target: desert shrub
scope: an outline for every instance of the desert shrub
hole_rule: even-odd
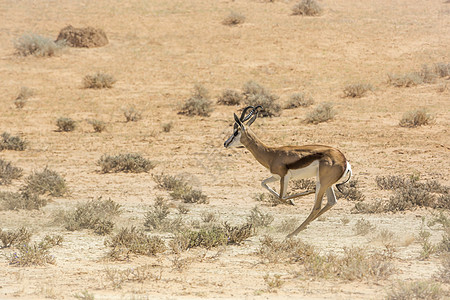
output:
[[[201,85],[195,85],[193,95],[185,101],[178,113],[181,114],[191,116],[197,115],[200,116],[209,116],[213,110],[212,106],[212,102],[209,98],[209,94],[207,90]]]
[[[281,204],[288,204],[288,202],[280,199],[280,198],[272,194],[270,194],[263,192],[264,193],[259,193],[254,195],[253,199],[259,202],[266,203],[270,206],[277,206]]]
[[[159,274],[155,274],[154,265],[147,264],[141,266],[129,268],[122,270],[115,269],[109,268],[105,269],[104,274],[106,281],[110,283],[111,287],[114,289],[121,289],[124,283],[131,282],[135,282],[142,283],[147,280],[157,281],[161,279],[162,272],[160,270]],[[81,298],[84,299],[89,299],[87,298]]]
[[[178,253],[187,250],[191,248],[200,247],[209,249],[215,247],[227,244],[227,236],[223,227],[216,225],[210,225],[204,227],[197,231],[193,230],[186,230],[178,233],[170,243],[171,248],[173,252]]]
[[[109,257],[113,259],[120,259],[124,255],[129,255],[129,253],[151,256],[165,251],[166,247],[162,239],[156,236],[152,237],[147,235],[144,231],[136,229],[137,228],[133,226],[129,228],[121,228],[118,233],[105,241],[105,245],[112,248],[109,253]]]
[[[435,278],[439,281],[445,283],[450,283],[450,256],[447,252],[447,254],[443,256],[439,270],[435,275]]]
[[[228,224],[225,222],[223,225],[224,230],[227,237],[227,244],[240,244],[245,240],[254,234],[253,225],[249,223],[246,223],[242,225],[232,226]]]
[[[16,108],[22,108],[26,105],[27,101],[27,99],[31,97],[33,94],[34,93],[33,90],[27,87],[23,86],[23,88],[22,86],[18,95],[14,101]]]
[[[293,15],[312,16],[316,16],[321,14],[322,13],[322,9],[316,0],[302,0],[302,1],[296,4],[292,9],[292,13]]]
[[[276,241],[271,237],[266,235],[261,241],[261,245],[258,250],[258,254],[261,258],[263,262],[269,263],[296,262],[303,262],[309,257],[318,255],[318,252],[314,248],[314,247],[301,241],[297,239],[287,239],[280,242]]]
[[[435,300],[442,299],[444,295],[444,292],[439,284],[427,281],[414,281],[410,282],[400,281],[395,284],[387,294],[386,300],[407,300],[412,299]]]
[[[88,48],[95,47],[100,47],[108,44],[108,39],[104,30],[97,28],[90,27],[78,28],[68,25],[61,30],[57,38],[57,41],[64,41],[68,46],[73,47],[84,47]]]
[[[388,175],[386,176],[377,176],[375,179],[376,182],[378,187],[383,190],[393,190],[403,188],[407,186],[410,182],[411,181],[416,181],[413,177],[409,180],[404,177],[400,176],[392,175]]]
[[[114,228],[113,218],[121,213],[121,205],[110,199],[106,200],[99,199],[95,200],[91,200],[87,202],[78,204],[74,210],[66,213],[64,217],[64,225],[67,230],[74,231],[84,229],[91,229],[97,234],[102,235],[109,234]]]
[[[308,113],[305,119],[305,122],[308,123],[316,124],[327,121],[333,119],[336,114],[335,110],[334,112],[333,104],[328,102],[318,104],[315,109]]]
[[[61,117],[57,119],[56,124],[58,128],[58,131],[63,132],[70,132],[76,129],[76,123],[73,119],[66,117]]]
[[[438,63],[434,64],[434,70],[435,74],[439,77],[446,77],[450,76],[450,63],[446,63],[442,62],[443,63]]]
[[[263,86],[253,81],[249,81],[244,84],[243,88],[244,104],[248,105],[256,107],[256,106],[260,105],[264,108],[259,111],[259,115],[263,117],[267,117],[280,116],[281,106],[276,102],[279,97],[273,94]]]
[[[45,167],[43,171],[39,172],[35,171],[25,179],[26,185],[21,189],[24,191],[29,193],[41,195],[46,194],[56,197],[64,196],[68,191],[66,184],[65,179],[56,172]]]
[[[274,218],[270,213],[265,213],[260,210],[256,205],[250,212],[250,213],[247,218],[247,223],[251,224],[255,228],[266,227],[268,226],[273,222]]]
[[[84,88],[98,89],[107,88],[112,88],[116,80],[112,75],[106,73],[98,72],[92,75],[86,75],[83,79],[83,84]]]
[[[8,133],[7,132],[3,132],[0,137],[0,151],[4,150],[8,150],[23,151],[25,150],[28,143],[27,141],[23,139],[18,136],[12,136]]]
[[[186,203],[194,203],[205,204],[209,203],[208,197],[201,191],[195,189],[189,185],[183,180],[170,175],[161,174],[159,175],[153,175],[153,177],[156,182],[158,187],[169,191],[172,198],[176,200],[182,200]]]
[[[421,78],[423,83],[434,83],[437,77],[434,66],[423,65],[420,71],[419,70],[419,75]]]
[[[28,244],[30,241],[32,234],[27,228],[23,227],[13,231],[4,231],[0,228],[0,239],[1,243],[2,243],[0,248],[5,248],[24,244]]]
[[[386,203],[383,201],[375,200],[375,201],[367,203],[368,202],[357,202],[352,210],[352,213],[359,213],[370,214],[381,213],[386,211]]]
[[[358,84],[353,84],[347,85],[344,89],[344,95],[345,97],[358,98],[363,97],[368,91],[372,91],[373,89],[372,85],[368,84],[356,83]]]
[[[20,266],[42,265],[49,264],[54,264],[55,260],[53,256],[51,256],[47,248],[43,247],[37,243],[31,244],[24,244],[17,246],[18,252],[14,252],[9,258],[9,265]]]
[[[23,168],[16,167],[10,162],[8,162],[2,159],[0,159],[0,185],[6,185],[11,184],[12,180],[20,178],[22,175]]]
[[[227,89],[223,91],[221,95],[218,99],[217,103],[219,104],[228,105],[238,105],[242,102],[243,98],[242,94],[235,90]]]
[[[285,233],[294,231],[297,227],[300,222],[300,220],[299,219],[295,217],[290,217],[292,218],[283,219],[280,224],[276,226],[276,230],[279,232]]]
[[[145,213],[144,222],[144,227],[148,230],[171,231],[176,231],[181,230],[184,224],[180,216],[174,219],[168,219],[169,211],[169,206],[167,202],[161,197],[157,197],[154,205]]]
[[[106,123],[100,120],[92,119],[87,121],[89,122],[88,123],[92,125],[94,130],[94,131],[99,133],[105,131],[106,129]]]
[[[61,51],[64,46],[65,46],[63,42],[55,42],[49,38],[45,37],[32,33],[21,36],[14,44],[15,48],[17,54],[21,56],[27,56],[31,55],[43,57],[49,56],[53,56]]]
[[[142,115],[141,111],[137,110],[135,107],[131,106],[132,107],[125,108],[123,112],[126,119],[126,122],[136,122],[142,119]]]
[[[418,240],[420,243],[422,248],[420,254],[419,259],[422,260],[428,259],[436,250],[436,246],[430,242],[431,233],[425,229],[424,219],[422,219],[422,223],[418,236]]]
[[[315,103],[312,97],[307,95],[303,93],[293,93],[289,98],[289,99],[284,108],[287,109],[292,109],[300,107],[307,107]]]
[[[423,83],[423,79],[419,73],[417,72],[412,72],[414,73],[400,74],[402,75],[396,74],[388,74],[388,84],[392,85],[396,87],[408,87],[415,86],[419,84]]]
[[[36,194],[31,192],[25,191],[20,192],[0,192],[0,210],[13,210],[24,209],[28,210],[39,209],[47,204],[47,199],[41,198]]]
[[[354,230],[354,231],[356,235],[367,235],[367,234],[375,229],[375,226],[373,225],[368,221],[362,218],[358,220],[357,221],[355,225]]]
[[[336,195],[337,199],[344,198],[351,201],[363,201],[365,198],[364,194],[360,191],[359,183],[357,179],[350,181],[343,185],[339,186],[340,190],[342,190],[342,192],[340,192],[337,188],[336,191]]]
[[[429,124],[433,122],[434,118],[431,114],[428,113],[426,109],[422,108],[423,109],[419,109],[411,111],[405,113],[399,123],[400,127],[416,127]]]
[[[282,287],[284,283],[282,279],[281,281],[281,275],[279,274],[275,274],[272,276],[271,276],[268,274],[266,274],[263,278],[267,286],[267,291],[270,292],[276,292],[277,290],[278,289]]]
[[[162,173],[162,174],[157,175],[157,174],[152,175],[153,178],[157,184],[158,188],[170,191],[175,190],[179,188],[183,188],[183,187],[188,184],[183,180],[174,176],[170,175],[166,175]]]
[[[244,23],[245,19],[245,16],[241,14],[234,11],[231,11],[229,14],[222,22],[223,25],[232,26]]]
[[[161,127],[164,133],[165,132],[170,132],[173,126],[173,122],[169,122],[167,123],[163,123],[161,126]]]
[[[120,172],[131,173],[136,173],[147,172],[151,169],[155,167],[154,163],[149,160],[145,158],[140,154],[136,153],[129,153],[125,154],[119,154],[114,156],[108,155],[103,155],[97,163],[101,166],[102,173],[116,173]]]
[[[47,235],[38,243],[39,247],[47,249],[49,249],[55,246],[61,246],[64,239],[62,235]]]

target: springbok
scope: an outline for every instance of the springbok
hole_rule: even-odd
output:
[[[348,182],[352,174],[351,166],[341,151],[333,147],[321,145],[288,146],[276,147],[269,147],[259,140],[249,127],[256,119],[258,115],[258,111],[263,106],[248,106],[243,111],[240,118],[234,113],[234,129],[233,133],[224,143],[225,148],[236,147],[242,145],[250,151],[258,162],[269,170],[272,176],[266,179],[261,182],[262,187],[266,189],[282,201],[289,200],[293,204],[291,199],[310,194],[315,193],[315,200],[313,208],[311,212],[304,222],[295,230],[286,237],[288,238],[293,237],[306,228],[310,223],[328,210],[337,203],[333,187]],[[316,177],[316,186],[315,191],[307,191],[291,195],[287,195],[287,189],[289,180],[293,178],[302,179]],[[279,194],[266,184],[277,181],[281,182]],[[327,204],[322,208],[322,200],[325,193],[327,197]],[[247,116],[246,114],[251,109]]]

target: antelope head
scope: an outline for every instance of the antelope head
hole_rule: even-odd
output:
[[[246,130],[246,126],[250,126],[254,122],[258,115],[258,109],[262,109],[262,106],[259,105],[255,107],[251,106],[248,106],[243,110],[240,118],[234,113],[234,119],[235,121],[233,129],[233,134],[225,141],[224,146],[225,148],[242,146],[241,139],[242,134],[247,134]],[[252,110],[248,114],[246,112]],[[247,125],[243,123],[247,121]]]

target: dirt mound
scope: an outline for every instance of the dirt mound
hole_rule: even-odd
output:
[[[67,46],[74,47],[85,47],[89,48],[94,47],[100,47],[108,44],[108,38],[103,30],[91,27],[79,28],[75,28],[70,25],[61,30],[57,38],[57,41],[66,40]]]

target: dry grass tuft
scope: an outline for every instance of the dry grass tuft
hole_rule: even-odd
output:
[[[222,22],[223,25],[232,26],[238,25],[244,23],[245,19],[245,16],[237,12],[233,11],[232,10],[229,14]]]
[[[136,122],[142,119],[142,115],[141,111],[137,110],[135,107],[131,106],[132,107],[125,108],[123,111],[124,117],[125,115],[126,122]]]
[[[35,171],[25,179],[26,185],[21,189],[27,193],[41,195],[48,195],[56,197],[60,197],[65,195],[68,191],[65,179],[56,172],[45,167],[43,171]]]
[[[217,103],[219,104],[228,105],[238,105],[243,101],[243,97],[241,93],[235,90],[227,89],[223,91],[221,95],[218,99]]]
[[[307,115],[304,122],[309,123],[316,124],[328,121],[332,119],[333,119],[336,114],[335,110],[334,112],[333,104],[328,102],[318,104],[315,109],[308,114]]]
[[[2,159],[0,159],[0,185],[6,185],[10,184],[13,180],[20,178],[22,175],[23,169],[18,167],[16,167],[10,162],[8,162]]]
[[[358,180],[356,179],[355,179],[348,182],[344,185],[338,187],[342,190],[342,194],[337,188],[336,191],[336,195],[337,199],[344,198],[350,201],[355,201],[360,202],[358,201],[363,201],[365,198],[364,194],[362,193],[360,189]]]
[[[428,281],[416,281],[408,282],[400,281],[393,285],[391,290],[387,294],[386,300],[408,300],[413,299],[434,300],[443,299],[445,293],[442,289],[440,285],[436,283]]]
[[[191,186],[187,184],[184,180],[170,175],[161,174],[157,175],[152,175],[157,184],[158,188],[164,189],[169,191],[172,198],[176,200],[182,200],[186,203],[194,203],[205,204],[209,203],[208,197],[201,191],[195,189]]]
[[[92,119],[87,121],[89,122],[88,123],[92,125],[95,132],[100,133],[106,130],[106,123],[100,120]]]
[[[76,123],[73,119],[66,117],[61,117],[57,119],[56,123],[59,132],[69,132],[74,131],[76,127]]]
[[[368,221],[362,218],[358,220],[357,221],[355,225],[354,230],[354,231],[356,235],[367,235],[369,232],[374,231],[375,227],[374,225],[373,225]]]
[[[255,107],[260,105],[264,108],[258,114],[263,117],[268,117],[279,116],[281,111],[281,106],[276,102],[279,97],[273,94],[268,90],[260,84],[253,81],[249,81],[245,83],[242,89],[243,91],[244,101],[246,105],[250,105]]]
[[[27,228],[23,227],[13,231],[4,231],[0,228],[0,239],[1,243],[2,243],[0,248],[5,248],[24,244],[28,244],[30,241],[32,234]]]
[[[265,213],[260,210],[256,205],[250,212],[250,213],[247,218],[247,223],[251,224],[254,228],[267,227],[273,222],[274,218],[270,213]]]
[[[403,74],[402,75],[396,74],[388,74],[388,84],[392,85],[396,87],[410,87],[418,85],[423,83],[423,79],[419,73],[415,72],[411,73]]]
[[[358,84],[353,84],[347,85],[344,89],[344,95],[345,97],[356,98],[360,98],[364,96],[368,91],[373,91],[373,87],[371,84],[367,84],[357,83]]]
[[[86,75],[83,79],[83,84],[84,88],[96,89],[111,88],[112,88],[114,84],[117,80],[111,75],[105,73],[99,72],[96,73],[92,75]]]
[[[101,173],[117,173],[121,172],[130,173],[136,173],[147,172],[155,167],[155,164],[149,160],[141,156],[141,154],[135,153],[129,153],[125,154],[119,154],[114,156],[108,155],[103,155],[97,163],[101,166]]]
[[[23,151],[26,149],[28,142],[24,140],[18,136],[12,136],[8,133],[7,132],[3,132],[0,137],[0,151],[4,150],[8,150]]]
[[[290,97],[288,101],[284,107],[286,109],[292,109],[300,107],[308,107],[315,103],[312,97],[303,93],[295,93],[290,96]]]
[[[317,16],[321,14],[322,13],[322,9],[318,3],[314,0],[302,0],[302,1],[295,5],[292,9],[292,13],[293,15],[312,16]]]
[[[84,229],[92,229],[96,234],[103,235],[109,234],[114,228],[113,218],[121,213],[121,205],[109,199],[104,201],[100,198],[96,200],[91,200],[85,203],[78,204],[76,209],[65,214],[64,219],[65,228],[70,231],[74,231]]]
[[[167,122],[169,123],[165,123],[161,124],[161,129],[162,127],[163,132],[170,132],[173,126],[173,122]]]
[[[418,109],[411,111],[405,113],[399,123],[400,127],[409,127],[411,128],[429,124],[433,123],[434,119],[434,117],[430,114],[428,112],[425,108],[421,108],[423,109]]]
[[[179,231],[184,225],[182,218],[178,217],[173,219],[169,219],[168,216],[170,214],[169,210],[169,206],[166,200],[161,197],[157,197],[154,205],[145,213],[144,222],[144,227],[148,230],[166,231],[168,232]]]
[[[18,95],[14,101],[15,106],[19,109],[23,108],[26,104],[29,97],[30,98],[34,93],[35,92],[31,89],[27,87],[23,86],[23,88],[22,86]]]
[[[66,43],[60,42],[55,42],[49,38],[45,37],[32,33],[21,36],[14,44],[15,49],[17,55],[23,56],[27,56],[32,55],[40,57],[46,57],[53,56],[60,52],[64,47]]]
[[[28,192],[0,192],[0,210],[15,210],[24,209],[28,210],[39,209],[47,204],[47,199],[40,198],[37,194]]]
[[[25,244],[17,246],[18,252],[13,253],[9,258],[9,264],[14,266],[18,266],[22,267],[27,266],[37,265],[54,264],[56,259],[52,256],[51,256],[47,248],[41,246],[40,244],[35,243],[33,244]]]
[[[192,116],[196,115],[201,116],[209,116],[212,111],[214,110],[212,106],[212,102],[209,98],[209,94],[207,90],[201,85],[195,85],[193,93],[191,97],[187,99],[183,105],[178,113],[183,115]]]
[[[122,260],[126,257],[131,253],[136,254],[151,256],[165,251],[166,247],[162,239],[159,237],[153,236],[155,237],[148,236],[144,231],[136,229],[133,225],[131,228],[121,228],[117,234],[105,241],[105,245],[112,248],[107,256],[115,260]]]

